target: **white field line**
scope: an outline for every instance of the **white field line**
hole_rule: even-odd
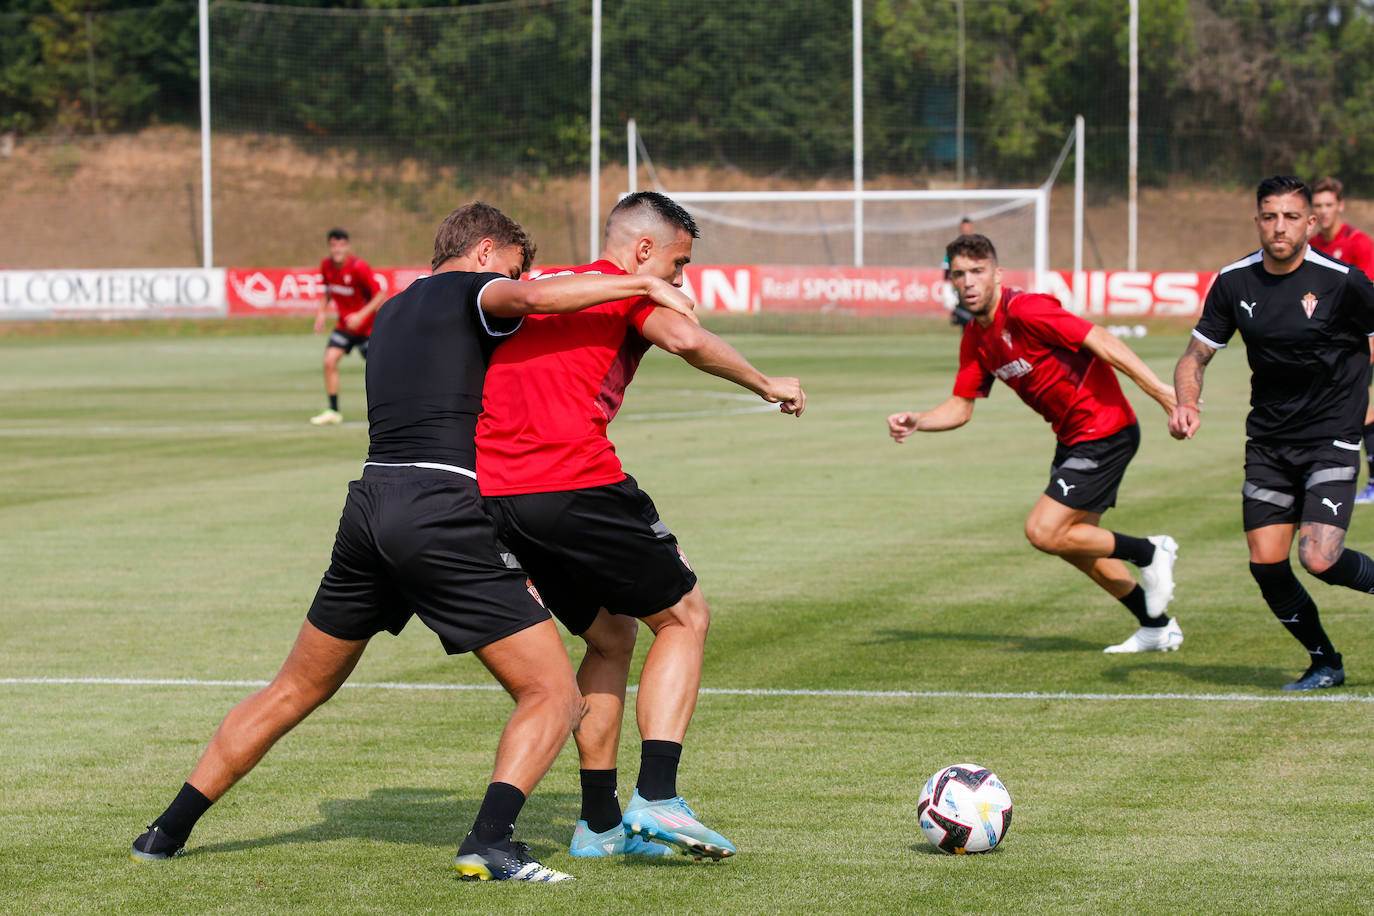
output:
[[[1113,693],[946,691],[702,688],[699,692],[704,695],[758,697],[905,699],[945,698],[950,699],[1093,701],[1097,702],[1134,701],[1258,702],[1374,703],[1374,696],[1342,693],[1300,694],[1261,694]],[[0,677],[0,685],[53,685],[151,687],[224,687],[261,688],[269,683],[265,680],[223,680],[154,678],[77,677]],[[437,684],[390,682],[346,682],[345,688],[402,691],[498,692],[503,689],[497,684]]]

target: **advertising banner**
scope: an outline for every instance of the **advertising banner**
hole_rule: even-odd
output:
[[[225,315],[225,270],[183,269],[32,270],[0,270],[0,319],[44,319],[67,318],[103,319],[149,317],[216,317]]]
[[[225,295],[230,315],[306,315],[317,310],[323,298],[325,288],[322,275],[315,268],[230,268],[225,271],[227,280]],[[404,289],[415,280],[429,275],[429,268],[401,267],[374,270],[379,282],[388,296]]]

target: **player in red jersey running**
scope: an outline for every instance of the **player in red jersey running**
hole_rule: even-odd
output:
[[[338,363],[356,346],[365,361],[375,314],[385,300],[385,293],[370,266],[351,252],[349,235],[343,228],[333,228],[327,235],[329,254],[319,265],[325,287],[325,293],[315,319],[314,332],[318,334],[324,329],[331,301],[337,310],[338,320],[327,341],[323,362],[326,391],[330,407],[310,419],[313,425],[329,425],[342,423],[342,414],[338,411],[339,379]]]
[[[1112,369],[1124,373],[1169,413],[1176,405],[1173,388],[1163,383],[1130,349],[1105,330],[1064,310],[1055,298],[1003,287],[994,246],[984,235],[961,235],[947,246],[951,279],[973,319],[964,330],[953,396],[931,411],[894,413],[888,417],[889,434],[899,445],[917,431],[944,431],[962,426],[971,418],[976,398],[986,397],[998,377],[1053,426],[1058,442],[1047,488],[1026,519],[1025,535],[1036,548],[1064,558],[1127,607],[1140,623],[1139,629],[1122,643],[1104,649],[1109,653],[1173,651],[1184,639],[1176,621],[1165,613],[1173,592],[1173,570],[1179,545],[1166,534],[1141,539],[1099,528],[1102,513],[1115,504],[1119,483],[1139,444],[1139,427]],[[1131,561],[1142,571],[1139,585],[1122,561]]]
[[[1314,249],[1360,269],[1367,276],[1374,276],[1374,241],[1369,236],[1346,223],[1343,218],[1345,207],[1343,183],[1333,177],[1323,177],[1312,186],[1313,207],[1317,220],[1317,230],[1307,242]],[[1374,504],[1374,401],[1372,401],[1364,419],[1363,433],[1366,461],[1369,473],[1366,486],[1357,493],[1353,500],[1355,504]],[[1374,360],[1374,340],[1371,340],[1371,353]]]
[[[582,812],[570,845],[573,856],[666,855],[669,843],[691,856],[718,859],[735,853],[735,846],[697,819],[677,792],[676,781],[683,740],[696,703],[710,613],[695,575],[651,500],[624,471],[606,432],[644,353],[655,344],[700,369],[751,390],[787,414],[801,415],[806,400],[798,379],[766,377],[721,339],[687,320],[664,320],[640,297],[593,307],[571,321],[532,319],[492,356],[477,433],[479,487],[502,540],[512,550],[553,614],[588,645],[577,676],[587,709],[577,734],[583,792]],[[642,192],[625,197],[608,216],[602,259],[572,272],[649,275],[680,285],[698,229],[688,212],[660,193]],[[625,694],[639,619],[655,634],[639,682],[636,713],[641,739],[641,766],[634,795],[623,814],[616,793],[616,765]]]

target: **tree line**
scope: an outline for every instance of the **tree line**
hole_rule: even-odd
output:
[[[272,5],[215,0],[211,15],[215,128],[283,133],[376,153],[431,156],[555,171],[583,167],[588,141],[590,0],[468,0],[441,10],[422,8],[435,0],[300,0]],[[1090,176],[1114,182],[1124,175],[1128,73],[1126,4],[1120,0],[866,0],[864,25],[865,145],[868,172],[920,174],[948,170],[956,157],[955,114],[963,96],[965,162],[977,181],[1007,183],[1043,180],[1077,113],[1088,119]],[[1174,176],[1245,183],[1261,172],[1337,173],[1357,182],[1374,177],[1374,0],[1153,0],[1140,6],[1140,111],[1142,179],[1161,183]],[[791,176],[845,174],[851,157],[851,41],[849,4],[827,0],[778,0],[750,5],[731,0],[606,0],[603,31],[603,150],[615,158],[625,118],[635,117],[652,153],[676,165],[699,163]],[[0,131],[55,136],[134,130],[156,123],[198,122],[198,29],[195,0],[9,0],[0,16]]]

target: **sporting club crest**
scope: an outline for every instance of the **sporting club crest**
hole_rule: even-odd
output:
[[[1318,299],[1313,293],[1309,292],[1302,298],[1301,303],[1308,319],[1311,319],[1318,304]]]

